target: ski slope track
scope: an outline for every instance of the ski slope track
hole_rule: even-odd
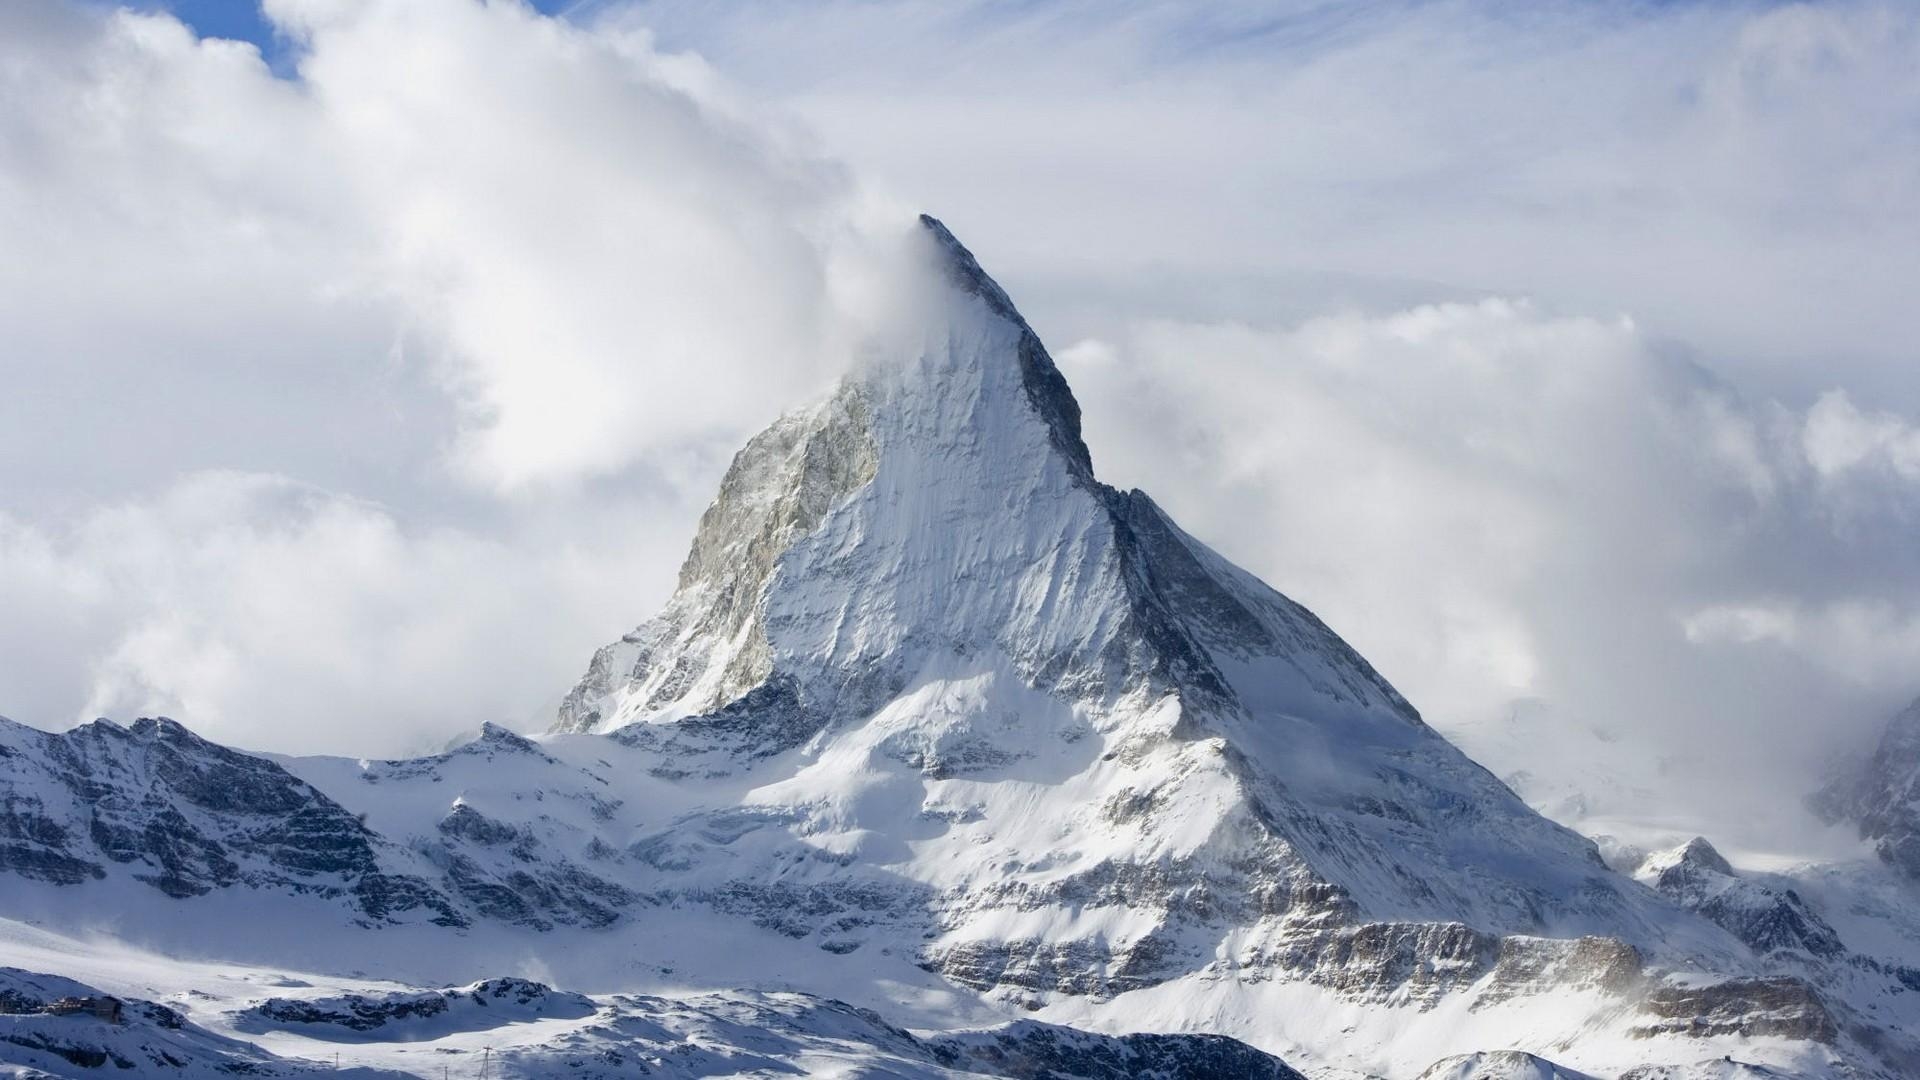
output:
[[[0,723],[0,960],[25,989],[0,1001],[0,1061],[53,1075],[97,1075],[42,1045],[52,1024],[72,1043],[161,1045],[183,1075],[215,1075],[225,1062],[274,1076],[340,1060],[371,1075],[664,1076],[1352,1077],[1917,1076],[1905,969],[1859,957],[1800,895],[1742,877],[1705,843],[1652,861],[1639,880],[1607,867],[1592,842],[1542,817],[1425,723],[1411,704],[1317,617],[1185,534],[1147,495],[1098,482],[1069,386],[1009,298],[939,221],[922,218],[928,273],[827,399],[781,419],[741,449],[706,513],[665,610],[596,654],[544,736],[492,728],[441,756],[400,761],[268,757],[212,745],[173,720],[101,721],[59,734]],[[66,980],[158,1009],[111,1031],[40,1014],[29,983]]]

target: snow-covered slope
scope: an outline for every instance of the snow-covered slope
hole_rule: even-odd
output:
[[[1535,1055],[1519,1051],[1494,1051],[1453,1056],[1438,1062],[1422,1073],[1417,1080],[1592,1080],[1587,1075],[1568,1070]]]
[[[1236,1040],[1210,1035],[1100,1035],[1026,1020],[926,1037],[906,1032],[871,1011],[806,994],[745,991],[669,996],[618,994],[590,997],[519,978],[490,979],[467,987],[423,990],[305,973],[264,972],[240,966],[171,962],[20,929],[0,921],[0,935],[39,960],[113,968],[108,988],[12,968],[0,968],[0,1076],[81,1078],[101,1075],[209,1080],[233,1076],[464,1077],[595,1080],[641,1076],[683,1080],[731,1076],[887,1077],[902,1080],[1057,1077],[1061,1080],[1217,1080],[1302,1080],[1287,1065]],[[137,998],[150,979],[164,980],[170,991],[164,1003]],[[120,997],[118,1017],[93,1012],[111,993]],[[75,1012],[58,1009],[62,1000],[81,1004]]]
[[[99,1075],[142,1076],[168,1075],[188,1080],[209,1080],[240,1075],[272,1077],[316,1072],[317,1063],[284,1060],[245,1041],[223,1037],[187,1021],[179,1011],[155,1002],[135,999],[115,1001],[96,988],[64,978],[0,966],[0,1075],[27,1077]],[[91,1011],[94,1002],[113,1002],[118,1016],[97,1016]],[[346,1075],[367,1077],[391,1075],[352,1069]],[[62,1002],[83,1006],[74,1012],[59,1008]]]
[[[454,1002],[443,989],[511,975],[606,1000],[646,1000],[644,1023],[542,1015],[528,1024],[588,1025],[592,1054],[643,1043],[664,1014],[713,1017],[718,993],[734,1028],[771,1025],[796,991],[878,1010],[969,1070],[1082,1038],[1049,1026],[987,1041],[951,1034],[1019,1016],[1089,1031],[1229,1034],[1328,1075],[1413,1076],[1447,1056],[1518,1048],[1590,1074],[1698,1061],[1725,1047],[1809,1075],[1873,1075],[1884,1048],[1861,1042],[1873,1026],[1701,913],[1706,909],[1608,870],[1592,843],[1538,815],[1429,727],[1392,686],[1319,619],[1183,533],[1148,497],[1097,482],[1067,385],[1014,305],[938,222],[923,220],[930,274],[828,399],[778,422],[743,448],[701,524],[674,596],[660,615],[597,654],[548,735],[531,740],[494,727],[449,753],[416,760],[264,759],[208,744],[168,721],[92,725],[60,736],[0,723],[0,855],[11,915],[164,952],[391,983],[370,1011],[475,1015],[471,990]],[[301,1009],[255,1001],[236,1009],[231,1031],[292,1039]],[[336,985],[311,1015],[360,1015]]]

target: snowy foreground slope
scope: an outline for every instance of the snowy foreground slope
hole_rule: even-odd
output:
[[[548,735],[533,740],[494,727],[450,753],[418,760],[272,759],[213,746],[172,721],[100,722],[58,735],[0,723],[0,962],[174,1009],[194,1042],[289,1070],[318,1059],[425,1076],[474,1067],[476,1048],[503,1075],[765,1075],[1244,1076],[1625,1076],[1915,1076],[1920,976],[1856,950],[1857,927],[1730,867],[1706,846],[1610,870],[1592,843],[1542,817],[1431,729],[1387,682],[1318,619],[1181,532],[1148,497],[1097,482],[1068,386],[1006,296],[937,221],[924,220],[931,274],[828,400],[781,420],[742,449],[700,527],[674,596],[660,615],[597,654]],[[46,1052],[0,1033],[0,1059],[48,1068]],[[19,1010],[1,1022],[45,1027],[54,1020]]]
[[[459,987],[423,989],[360,980],[330,981],[232,965],[173,960],[118,950],[106,957],[46,934],[0,924],[0,939],[28,958],[102,970],[93,984],[0,967],[0,1075],[298,1076],[324,1072],[371,1078],[421,1076],[566,1077],[870,1076],[920,1080],[1051,1075],[1123,1080],[1133,1077],[1247,1077],[1253,1080],[1301,1080],[1285,1063],[1233,1039],[1204,1035],[1101,1035],[1023,1019],[987,1029],[917,1037],[863,1008],[793,992],[580,995],[521,978],[499,978]],[[47,1014],[40,1007],[59,999],[93,998],[110,992],[123,1000],[120,1022]]]

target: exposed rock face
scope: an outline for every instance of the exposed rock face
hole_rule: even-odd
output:
[[[811,533],[834,505],[872,478],[876,465],[863,396],[850,384],[821,406],[783,418],[754,438],[736,455],[715,501],[702,518],[672,603],[659,617],[596,654],[585,677],[563,701],[555,727],[556,731],[592,731],[666,708],[696,713],[720,708],[765,683],[771,674],[762,598],[780,553]]]
[[[172,720],[143,718],[127,729],[103,720],[58,735],[0,722],[0,837],[0,868],[59,885],[104,878],[113,866],[170,897],[185,898],[236,885],[345,897],[365,917],[381,921],[421,916],[448,926],[464,923],[442,894],[417,876],[391,871],[392,857],[381,840],[336,802],[267,759],[234,751],[200,739]]]
[[[1071,1077],[1080,1080],[1132,1080],[1147,1077],[1187,1080],[1304,1080],[1303,1076],[1279,1060],[1235,1040],[1218,1036],[1140,1034],[1120,1036],[1103,1036],[1027,1021],[992,1030],[941,1037],[929,1042],[935,1060],[966,1072],[1028,1080],[1050,1080]]]
[[[387,1032],[396,1039],[407,1035],[388,1031],[400,1027],[440,1033],[470,1030],[485,1030],[507,1024],[543,1019],[578,1019],[594,1015],[598,1007],[584,995],[556,991],[540,983],[518,978],[495,978],[457,989],[315,998],[270,998],[246,1011],[239,1026],[243,1030],[259,1032],[287,1029],[320,1029],[323,1038],[327,1029],[358,1033]]]
[[[564,763],[518,734],[488,723],[476,739],[437,756],[403,761],[363,762],[324,779],[351,804],[368,806],[402,861],[446,895],[462,920],[492,920],[544,931],[558,925],[606,927],[644,905],[635,892],[607,873],[602,863],[614,853],[612,847],[580,825],[613,828],[622,806],[605,778]],[[386,798],[396,795],[421,808],[447,806],[437,820],[386,812]]]
[[[1760,954],[1795,952],[1827,960],[1839,956],[1845,949],[1835,931],[1790,888],[1777,888],[1740,876],[1705,838],[1696,838],[1681,846],[1646,858],[1634,875],[1671,899],[1719,924]]]
[[[426,922],[458,929],[483,918],[545,930],[557,924],[605,926],[640,903],[632,891],[593,871],[587,848],[576,859],[549,847],[537,823],[499,821],[457,797],[439,819],[413,820],[387,836],[278,762],[208,743],[170,719],[142,719],[125,729],[104,720],[56,735],[0,720],[0,752],[10,767],[0,778],[0,868],[57,885],[125,877],[179,900],[237,887],[338,901],[365,923]],[[358,783],[338,789],[351,800],[357,788],[441,787],[464,767],[515,775],[531,765],[552,779],[554,800],[594,821],[609,822],[619,802],[521,736],[488,724],[477,739],[447,754],[401,762],[366,762],[353,771]],[[544,801],[545,792],[530,792],[529,801]]]
[[[1808,801],[1814,810],[1830,822],[1854,822],[1863,838],[1873,840],[1879,857],[1912,878],[1920,881],[1920,700],[1893,717],[1875,751],[1867,761],[1841,774]]]
[[[1475,1008],[1486,1008],[1514,997],[1568,990],[1593,989],[1624,996],[1641,987],[1645,980],[1643,957],[1632,945],[1610,938],[1588,936],[1570,941],[1512,936],[1502,939],[1488,989],[1475,1001]]]
[[[1656,1020],[1635,1027],[1631,1033],[1643,1037],[1677,1034],[1705,1037],[1735,1035],[1745,1038],[1775,1037],[1832,1044],[1839,1036],[1839,1026],[1824,1000],[1805,980],[1789,976],[1737,979],[1700,986],[1665,986],[1651,993],[1642,1009]]]

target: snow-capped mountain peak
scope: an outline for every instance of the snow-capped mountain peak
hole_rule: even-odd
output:
[[[667,610],[599,654],[560,712],[558,731],[600,731],[660,754],[660,770],[755,777],[753,804],[802,823],[791,830],[930,891],[938,927],[929,961],[971,983],[1041,990],[1142,986],[1210,965],[1230,938],[1228,964],[1256,969],[1298,944],[1302,924],[1341,934],[1367,920],[1458,921],[1486,964],[1501,933],[1605,934],[1662,948],[1662,917],[1642,893],[1606,870],[1588,842],[1544,820],[1428,728],[1400,694],[1320,620],[1186,535],[1144,493],[1115,491],[1094,479],[1071,392],[1029,325],[951,232],[930,218],[922,220],[947,289],[931,318],[907,337],[884,342],[825,402],[782,419],[741,450],[705,517]],[[1090,903],[1115,910],[1032,935],[1018,914],[1047,904]],[[1208,896],[1203,917],[1186,910],[1196,892]]]

